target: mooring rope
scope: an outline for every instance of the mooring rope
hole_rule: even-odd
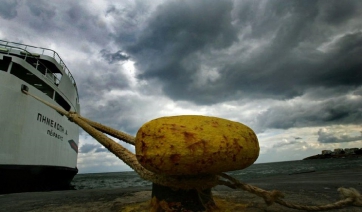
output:
[[[273,204],[274,202],[284,206],[290,208],[301,210],[315,211],[330,210],[334,209],[341,208],[348,205],[353,205],[362,207],[362,197],[360,193],[356,189],[352,188],[346,189],[348,188],[339,188],[338,190],[341,195],[341,200],[335,202],[330,204],[323,205],[317,206],[313,206],[303,205],[292,203],[282,200],[284,198],[284,194],[280,191],[275,190],[271,191],[267,191],[257,187],[243,183],[232,177],[222,172],[219,176],[228,180],[229,181],[220,180],[219,183],[220,184],[227,186],[234,189],[239,188],[254,194],[263,198],[267,205]]]
[[[99,131],[103,133],[105,133],[112,136],[116,138],[132,145],[135,145],[135,138],[132,136],[123,132],[119,131],[107,126],[101,124],[90,120],[86,118],[79,116],[77,116],[81,119]]]
[[[136,141],[134,137],[125,133],[111,128],[85,118],[74,112],[68,112],[61,108],[49,103],[23,89],[22,92],[32,97],[57,111],[63,115],[67,116],[70,121],[74,122],[125,163],[138,173],[141,178],[161,185],[183,190],[193,189],[202,190],[213,187],[217,185],[223,185],[235,189],[242,189],[263,198],[267,205],[277,203],[286,207],[295,209],[311,211],[331,210],[344,207],[348,205],[352,205],[362,207],[362,196],[355,188],[339,188],[338,190],[341,195],[341,200],[333,203],[319,206],[310,206],[291,203],[283,200],[284,194],[280,191],[275,190],[271,191],[267,191],[257,187],[243,183],[232,177],[224,173],[221,173],[217,175],[199,175],[187,177],[188,176],[169,176],[156,174],[145,169],[138,161],[135,154],[134,154],[104,134],[105,133],[130,144],[134,145]]]

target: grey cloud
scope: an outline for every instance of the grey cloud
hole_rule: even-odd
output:
[[[105,13],[106,16],[111,16],[117,19],[117,24],[119,24],[123,27],[125,27],[124,30],[126,30],[130,28],[135,27],[140,23],[143,18],[148,12],[149,2],[141,1],[134,1],[126,3],[126,2],[122,5],[109,5],[107,10]]]
[[[358,8],[360,7],[360,2],[357,0],[351,0],[347,1],[334,1],[330,2],[326,1],[321,1],[317,3],[323,5],[322,9],[321,18],[327,23],[335,25],[343,24],[344,22],[349,20],[350,18],[354,16],[359,12]]]
[[[270,107],[268,110],[261,113],[256,117],[257,123],[255,128],[261,131],[265,129],[272,128],[286,129],[294,127],[320,126],[324,125],[341,124],[362,124],[362,100],[361,96],[356,96],[353,98],[343,95],[334,97],[321,100],[310,100],[307,98],[293,102],[288,102]]]
[[[114,6],[116,5],[109,5],[107,11],[106,10],[106,15],[108,15],[114,13],[118,13],[119,9],[118,11],[116,7]]]
[[[16,17],[17,15],[18,0],[2,0],[1,4],[0,5],[0,16],[5,19],[12,19]]]
[[[138,101],[131,98],[118,98],[107,101],[107,104],[101,105],[95,106],[97,105],[87,105],[87,110],[83,112],[83,116],[111,127],[115,129],[120,130],[132,135],[135,135],[140,126],[140,121],[142,125],[142,120],[138,117],[141,112],[142,114],[142,105],[140,105]],[[96,102],[99,97],[95,96],[90,102]]]
[[[63,0],[60,4],[54,1],[39,0],[35,1],[20,1],[23,2],[19,6],[17,21],[21,22],[24,31],[34,31],[37,33],[37,37],[44,36],[44,40],[54,40],[53,38],[56,34],[57,42],[61,43],[65,43],[71,46],[78,46],[80,41],[83,43],[89,42],[93,45],[99,45],[103,46],[108,43],[110,37],[110,33],[102,22],[102,13],[95,13],[91,10],[85,8],[86,2],[82,1]]]
[[[161,5],[153,15],[137,41],[125,49],[137,63],[140,79],[156,79],[162,84],[164,93],[175,100],[185,100],[192,101],[198,104],[212,104],[218,102],[246,98],[267,98],[288,99],[302,95],[310,88],[345,86],[349,91],[362,84],[360,68],[362,63],[358,55],[362,54],[361,44],[362,38],[362,33],[354,31],[362,27],[362,23],[357,21],[361,18],[361,14],[349,15],[344,8],[342,11],[326,9],[328,7],[339,7],[339,1],[329,1],[329,3],[296,1],[271,1],[262,3],[258,1],[244,1],[233,4],[228,1],[207,1],[193,2],[185,1],[181,3],[169,2]],[[197,83],[196,76],[203,72],[201,64],[206,64],[206,73],[215,67],[219,76],[212,80],[204,76],[205,84]],[[332,36],[348,31],[352,32],[345,35],[336,40],[327,51],[321,52],[317,47],[330,40]],[[345,8],[362,9],[362,4],[356,1],[346,3]],[[334,20],[329,16],[339,16],[339,20]],[[237,50],[236,46],[246,46]],[[213,61],[218,62],[216,67]]]
[[[109,152],[109,150],[103,147],[100,147],[96,149],[95,153],[105,152]]]
[[[112,53],[108,50],[104,49],[100,52],[103,58],[110,63],[114,63],[120,61],[125,61],[129,59],[129,56],[128,56],[123,52],[120,50],[114,53]]]
[[[95,76],[88,76],[85,81],[80,82],[81,86],[83,86],[84,90],[82,91],[82,95],[88,95],[86,94],[94,95],[99,94],[97,96],[101,95],[105,92],[112,91],[110,90],[117,89],[122,89],[129,88],[127,80],[125,80],[123,75],[116,72],[106,72],[106,70],[98,70],[101,72],[105,72],[108,74],[102,74]],[[96,87],[96,90],[91,89]]]
[[[80,153],[88,153],[93,152],[97,153],[102,152],[110,152],[107,149],[100,145],[101,144],[95,143],[97,144],[83,144],[80,149]]]
[[[86,63],[82,63],[79,61],[76,61],[80,63],[76,65],[78,70],[83,70],[83,72],[74,72],[74,76],[77,82],[79,88],[79,95],[81,96],[81,100],[83,99],[88,101],[97,102],[101,100],[103,95],[112,90],[126,90],[130,88],[128,79],[124,71],[118,64],[108,64],[101,60],[91,60]]]
[[[39,17],[44,21],[50,21],[56,14],[56,7],[50,5],[49,2],[46,1],[39,4],[39,2],[31,1],[27,1],[27,4],[29,8],[31,13],[35,16]]]
[[[337,143],[350,142],[362,140],[362,131],[360,136],[351,136],[342,134],[342,135],[324,129],[320,129],[318,132],[318,141],[321,143]]]
[[[304,141],[299,141],[295,140],[293,141],[289,141],[279,142],[273,145],[273,148],[277,148],[285,146],[287,146],[295,144],[306,144],[306,142]]]
[[[164,92],[173,98],[181,99],[190,98],[191,91],[188,87],[198,66],[197,54],[223,49],[229,47],[238,40],[237,35],[237,30],[231,25],[231,17],[232,3],[229,1],[186,1],[178,2],[172,1],[160,6],[148,23],[146,29],[140,33],[139,39],[133,44],[126,47],[126,51],[131,57],[137,61],[142,61],[141,63],[137,63],[137,67],[141,70],[138,77],[145,80],[158,79],[164,86]]]
[[[360,70],[362,63],[357,55],[362,53],[361,45],[362,37],[362,33],[356,33],[343,36],[335,45],[335,49],[326,53],[321,53],[313,49],[306,49],[304,50],[292,47],[287,47],[289,39],[285,39],[284,48],[278,50],[275,43],[271,45],[271,50],[266,49],[266,51],[255,57],[255,61],[249,61],[242,63],[236,63],[230,66],[227,66],[219,81],[223,90],[236,91],[240,90],[249,97],[260,98],[266,97],[270,98],[287,99],[302,95],[307,89],[316,88],[322,86],[332,88],[336,86],[349,86],[350,90],[362,84],[362,76]]]
[[[101,60],[95,60],[85,64],[80,64],[78,69],[85,70],[82,75],[76,72],[75,78],[80,89],[79,90],[81,108],[81,115],[90,119],[107,125],[117,129],[121,129],[129,133],[134,133],[136,129],[132,127],[133,117],[129,114],[133,109],[139,107],[139,104],[135,105],[131,99],[126,97],[116,95],[112,96],[108,92],[115,91],[127,91],[131,89],[128,79],[121,67],[117,64],[108,64]]]
[[[180,56],[181,60],[185,56],[202,48],[211,43],[212,47],[217,48],[223,48],[231,45],[237,38],[236,31],[230,23],[231,19],[230,13],[232,6],[230,1],[219,2],[220,1],[202,1],[198,2],[190,1],[185,1],[181,2],[177,1],[168,2],[158,8],[156,13],[149,23],[148,28],[144,31],[135,45],[129,46],[127,50],[134,54],[141,54],[151,50],[162,53],[160,56],[167,56],[168,53],[177,54],[172,56]]]
[[[117,4],[113,4],[109,5],[105,14],[106,17],[112,17],[115,21],[117,23],[112,26],[115,30],[115,33],[110,33],[110,37],[116,42],[120,49],[135,42],[137,38],[139,30],[143,28],[144,23],[150,18],[150,8],[155,2],[144,1],[140,1],[136,0],[138,1],[122,2],[125,3],[121,5]]]
[[[361,86],[360,88],[352,93],[355,95],[357,95],[362,96],[362,87]]]

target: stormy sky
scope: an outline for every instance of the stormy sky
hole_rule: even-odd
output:
[[[276,0],[270,1],[248,0],[237,1],[225,0],[159,0],[155,1],[127,0],[118,1],[102,0],[56,0],[52,1],[2,0],[0,7],[0,39],[28,44],[53,49],[59,53],[74,76],[79,90],[82,116],[134,135],[143,123],[161,116],[196,114],[221,117],[243,123],[251,127],[257,134],[261,149],[258,163],[293,160],[299,160],[327,149],[362,147],[362,1],[354,0],[297,1],[293,0]],[[131,170],[88,135],[81,130],[78,166],[81,173]],[[133,151],[132,145],[120,143]]]

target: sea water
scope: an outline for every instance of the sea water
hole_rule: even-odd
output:
[[[228,174],[242,181],[244,180],[261,178],[266,177],[280,175],[285,175],[296,174],[305,172],[309,172],[329,170],[335,170],[357,168],[362,168],[362,158],[340,158],[338,159],[320,159],[304,160],[268,163],[254,164],[247,168],[246,169],[228,172]],[[75,176],[72,182],[73,187],[78,190],[83,189],[114,188],[122,188],[146,186],[151,186],[151,182],[143,180],[134,172],[113,172],[111,173],[103,173],[79,174]]]

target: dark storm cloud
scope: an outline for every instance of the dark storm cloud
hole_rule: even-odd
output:
[[[136,43],[127,47],[126,52],[130,54],[132,58],[139,62],[137,64],[141,71],[139,78],[146,79],[159,79],[164,85],[164,91],[173,98],[192,98],[189,91],[185,90],[189,86],[193,74],[198,67],[197,60],[193,60],[194,54],[203,51],[207,52],[224,48],[229,47],[237,40],[237,30],[231,25],[231,17],[232,3],[228,1],[172,1],[160,6],[150,20],[146,29],[142,31],[141,35]]]
[[[358,33],[343,36],[337,43],[334,49],[327,53],[321,53],[314,50],[310,50],[303,53],[296,49],[286,49],[278,50],[275,54],[271,53],[261,53],[255,62],[250,62],[242,64],[238,63],[227,67],[220,81],[229,83],[221,85],[226,89],[233,91],[239,90],[243,91],[244,95],[257,97],[268,97],[282,99],[287,99],[299,96],[305,93],[306,89],[315,88],[322,86],[332,88],[336,86],[350,86],[351,90],[357,86],[362,84],[362,74],[360,70],[362,66],[362,61],[356,56],[362,53],[361,43],[362,39],[362,33]],[[278,51],[284,52],[282,56]]]
[[[200,104],[210,104],[228,100],[244,98],[267,98],[288,99],[305,94],[307,89],[322,87],[332,88],[338,86],[346,86],[348,91],[362,84],[362,73],[360,69],[362,62],[359,57],[362,53],[362,33],[356,30],[362,28],[361,14],[356,12],[362,9],[362,3],[358,1],[289,1],[245,1],[232,3],[231,1],[173,1],[160,5],[135,43],[126,47],[126,52],[135,60],[140,71],[138,77],[142,79],[157,79],[163,86],[164,93],[175,100],[188,100]],[[206,64],[206,74],[200,74],[201,78],[205,79],[205,84],[198,84],[196,77],[203,71],[201,64]],[[218,76],[214,79],[208,79],[207,72],[216,67]],[[338,36],[330,45],[326,45],[334,36]],[[327,46],[323,52],[320,48],[323,44]],[[213,61],[218,61],[218,66],[213,65]],[[242,48],[232,48],[238,46],[245,46]]]
[[[129,56],[128,56],[123,52],[120,50],[114,53],[112,53],[108,50],[104,49],[100,52],[103,58],[110,63],[114,63],[120,61],[125,61],[129,59]]]
[[[132,1],[128,2],[124,1],[122,5],[118,4],[111,4],[109,5],[105,14],[106,17],[111,17],[115,20],[116,24],[112,26],[115,29],[116,33],[111,33],[111,37],[117,42],[120,48],[128,45],[135,42],[138,29],[143,27],[144,22],[148,19],[150,11],[150,6],[154,4],[154,2],[148,1]]]
[[[17,15],[17,11],[18,1],[16,0],[2,0],[0,4],[0,16],[5,19],[11,19],[16,17]]]
[[[361,6],[359,2],[355,0],[349,0],[347,1],[335,1],[331,3],[332,2],[324,1],[319,1],[319,3],[317,3],[324,7],[322,7],[322,12],[321,16],[323,20],[327,23],[334,25],[338,25],[344,23],[356,15],[359,11],[359,7]]]
[[[138,54],[147,53],[148,50],[153,50],[159,52],[161,56],[165,56],[169,53],[173,53],[169,56],[181,56],[185,54],[185,56],[211,44],[215,48],[223,48],[231,45],[237,39],[236,30],[230,25],[231,17],[230,13],[232,6],[231,1],[218,2],[220,1],[202,1],[198,2],[190,1],[184,1],[180,2],[172,2],[159,6],[158,10],[149,23],[148,28],[143,32],[136,45],[128,46],[128,51],[134,54]]]
[[[87,10],[84,7],[81,2],[75,1],[70,1],[68,7],[66,7],[66,11],[62,13],[61,17],[65,22],[66,25],[60,26],[67,30],[68,34],[73,36],[73,38],[79,38],[74,40],[78,42],[81,39],[94,44],[103,45],[108,43],[109,33],[105,26],[97,15],[92,14]]]
[[[298,127],[319,126],[337,124],[362,124],[362,96],[356,95],[352,97],[347,95],[345,96],[339,96],[331,98],[326,98],[325,100],[313,101],[309,101],[308,98],[299,101],[289,102],[274,106],[271,106],[268,110],[261,113],[256,117],[257,123],[256,129],[262,131],[269,128],[287,129],[294,127]]]
[[[362,84],[360,68],[362,63],[357,55],[362,53],[361,44],[362,34],[359,32],[347,34],[338,39],[328,52],[322,52],[316,48],[324,42],[328,41],[327,36],[329,29],[336,26],[325,26],[332,23],[326,23],[319,17],[324,7],[329,6],[334,7],[333,2],[329,5],[318,5],[317,2],[295,1],[289,1],[284,5],[285,1],[269,1],[263,10],[251,12],[246,23],[240,17],[240,26],[247,26],[251,27],[250,38],[245,40],[261,37],[270,41],[267,45],[264,46],[247,61],[239,62],[226,66],[222,73],[222,77],[219,82],[223,88],[232,91],[242,90],[244,95],[257,97],[267,97],[283,99],[292,98],[303,94],[305,90],[314,87],[322,86],[331,87],[345,85],[354,87]],[[260,12],[263,12],[263,16],[259,18]],[[348,25],[348,21],[344,24]]]
[[[342,135],[334,133],[324,129],[320,129],[318,132],[318,141],[321,143],[337,143],[350,142],[362,140],[362,131],[360,136],[354,136],[346,135],[342,134]]]

